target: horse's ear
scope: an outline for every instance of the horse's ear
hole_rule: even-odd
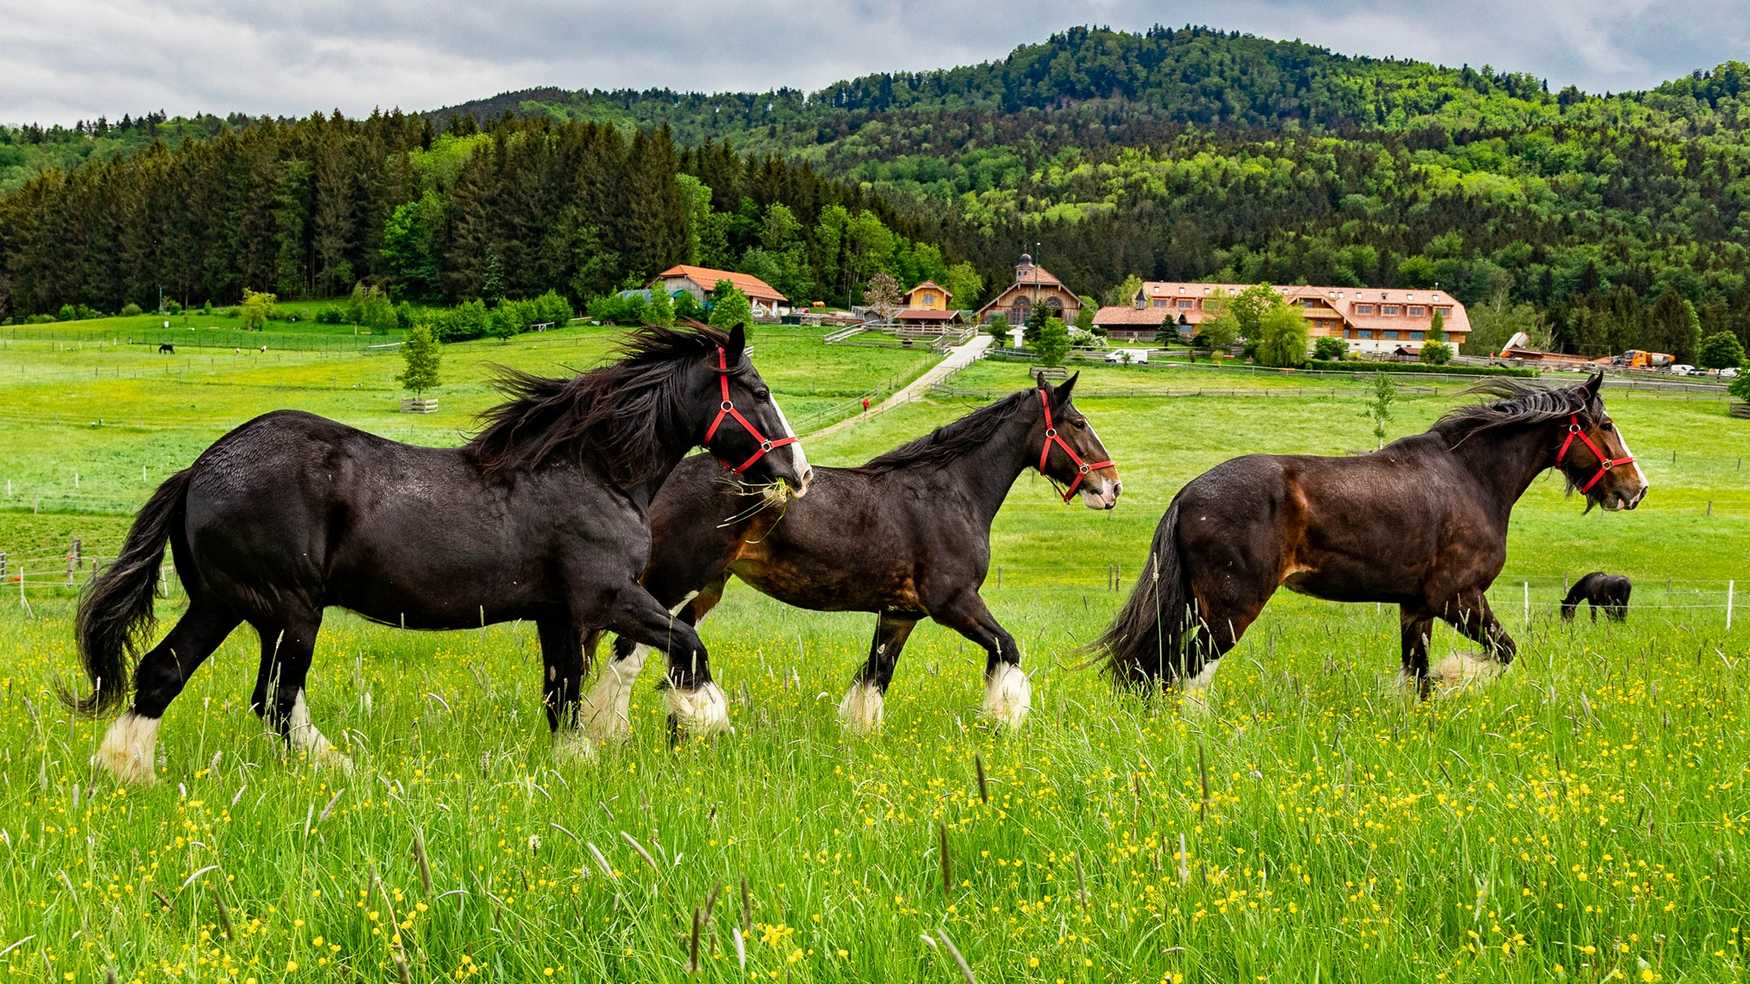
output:
[[[1582,391],[1585,395],[1588,406],[1598,403],[1600,399],[1600,392],[1603,376],[1603,372],[1593,372],[1582,386]]]
[[[1071,392],[1079,376],[1079,370],[1069,377],[1052,392],[1052,402],[1060,407],[1069,402]]]
[[[725,346],[725,353],[728,366],[733,367],[739,364],[745,351],[746,345],[746,336],[743,324],[738,323],[733,326],[728,334]]]
[[[1034,381],[1035,379],[1036,388],[1050,392],[1050,388],[1046,380],[1044,372],[1041,370],[1035,374]]]

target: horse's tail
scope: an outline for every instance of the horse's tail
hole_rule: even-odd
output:
[[[1156,529],[1147,566],[1142,571],[1128,599],[1106,631],[1089,648],[1105,655],[1107,672],[1116,685],[1127,687],[1154,685],[1171,680],[1183,650],[1186,626],[1190,623],[1189,592],[1178,546],[1179,500],[1176,496]]]
[[[79,600],[75,630],[78,649],[93,688],[89,696],[79,697],[62,690],[61,701],[78,714],[96,717],[123,701],[128,689],[130,672],[155,622],[153,602],[165,549],[181,518],[192,469],[184,469],[162,483],[136,517],[119,556],[90,582]]]

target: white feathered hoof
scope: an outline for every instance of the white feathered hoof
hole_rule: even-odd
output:
[[[612,661],[605,666],[597,681],[581,701],[578,712],[579,727],[585,735],[600,743],[624,741],[630,737],[629,714],[633,686],[644,664],[649,648],[640,644],[627,659]]]
[[[1003,727],[1018,728],[1023,724],[1030,710],[1031,694],[1031,684],[1026,674],[1016,664],[1002,663],[987,679],[986,695],[982,709],[983,715]]]
[[[156,781],[156,739],[161,719],[146,717],[129,710],[112,723],[91,763],[105,769],[121,782],[136,785],[150,785]]]
[[[1506,668],[1504,664],[1475,653],[1455,652],[1432,669],[1430,677],[1434,683],[1444,689],[1458,689],[1470,686],[1482,686],[1500,677]]]
[[[334,746],[314,724],[311,718],[304,692],[300,690],[297,694],[289,720],[287,738],[290,748],[295,752],[303,752],[314,769],[335,769],[350,773],[354,767],[352,759]]]
[[[880,689],[872,684],[860,682],[853,684],[839,705],[838,712],[841,724],[848,733],[859,735],[865,735],[881,730],[884,718],[884,697]]]
[[[553,754],[556,761],[565,764],[585,764],[593,762],[597,757],[597,746],[592,737],[578,730],[562,730],[554,736]]]
[[[709,736],[733,731],[728,715],[726,698],[718,685],[712,682],[693,690],[667,689],[665,697],[670,717],[679,733],[688,736]]]

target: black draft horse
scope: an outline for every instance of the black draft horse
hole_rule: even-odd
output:
[[[902,649],[915,624],[927,616],[965,636],[987,652],[985,714],[1006,725],[1019,725],[1029,709],[1030,688],[1015,641],[991,613],[978,593],[990,565],[990,524],[1018,477],[1031,467],[1064,486],[1066,504],[1079,493],[1088,509],[1113,509],[1121,489],[1117,471],[1091,425],[1070,400],[1076,376],[1054,389],[1043,380],[855,468],[818,467],[814,496],[777,505],[724,481],[720,471],[697,459],[681,463],[651,505],[653,547],[643,584],[663,605],[678,606],[679,620],[695,625],[719,602],[731,575],[790,605],[817,611],[867,611],[879,616],[869,654],[840,707],[841,721],[853,731],[870,731],[882,722],[884,696]],[[580,714],[583,731],[605,741],[626,737],[631,687],[644,663],[644,641],[622,634]]]
[[[159,719],[201,663],[243,621],[259,634],[262,655],[251,707],[294,749],[319,762],[348,763],[312,724],[303,693],[325,607],[341,606],[383,623],[418,629],[456,629],[523,618],[535,621],[545,666],[543,695],[553,730],[574,728],[583,662],[581,630],[602,624],[670,654],[674,688],[695,695],[710,683],[705,649],[690,626],[681,625],[637,583],[649,549],[648,504],[682,456],[699,444],[753,483],[786,483],[804,496],[811,471],[782,414],[745,355],[745,334],[644,328],[629,334],[619,361],[569,378],[550,379],[505,369],[498,383],[509,399],[482,417],[486,427],[464,447],[441,449],[402,445],[305,412],[279,411],[260,416],[230,432],[160,486],[139,514],[118,559],[93,581],[80,603],[75,633],[94,692],[69,704],[94,717],[125,700],[130,662],[151,638],[154,590],[167,543],[190,600],[187,612],[160,642],[138,657],[132,707],[110,727],[95,760],[123,780],[150,782]]]
[[[1649,487],[1599,397],[1600,374],[1583,383],[1550,389],[1512,380],[1489,381],[1473,389],[1497,400],[1455,408],[1424,433],[1401,439],[1376,452],[1359,456],[1249,455],[1224,462],[1190,482],[1175,497],[1159,524],[1142,574],[1123,610],[1093,647],[1105,652],[1110,673],[1119,684],[1206,686],[1222,656],[1235,645],[1278,586],[1326,600],[1398,604],[1403,670],[1424,697],[1429,692],[1428,645],[1433,619],[1445,620],[1504,665],[1515,655],[1515,644],[1490,610],[1485,593],[1504,565],[1509,512],[1535,478],[1553,466],[1594,506],[1634,509]]]
[[[1601,607],[1609,619],[1619,622],[1626,621],[1632,586],[1629,578],[1622,575],[1611,575],[1599,570],[1588,574],[1575,583],[1561,604],[1560,612],[1563,621],[1570,621],[1574,618],[1578,604],[1582,601],[1588,602],[1592,619],[1595,623]]]

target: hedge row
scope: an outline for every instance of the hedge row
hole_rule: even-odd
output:
[[[1399,362],[1315,360],[1307,361],[1302,368],[1308,370],[1339,372],[1377,372],[1458,375],[1535,377],[1540,374],[1536,369],[1500,366],[1438,365]]]

